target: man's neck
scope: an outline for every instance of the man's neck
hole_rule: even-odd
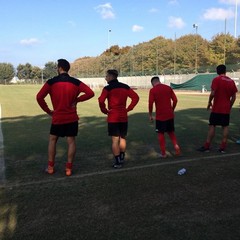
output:
[[[66,73],[67,75],[67,72],[62,70],[61,71],[60,69],[59,74],[63,74]]]

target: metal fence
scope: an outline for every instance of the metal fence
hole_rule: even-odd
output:
[[[152,86],[150,81],[152,77],[153,76],[131,76],[129,77],[118,77],[118,80],[129,85],[129,86],[139,88],[151,88]],[[183,74],[179,75],[159,75],[160,81],[165,84],[170,85],[170,83],[180,84],[185,82],[193,78],[197,74]],[[101,88],[107,84],[104,78],[81,78],[80,80],[91,87],[92,89],[96,89]],[[231,73],[226,74],[233,79],[234,79],[238,86],[240,77],[240,72],[229,72]]]

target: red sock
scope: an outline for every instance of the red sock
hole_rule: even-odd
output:
[[[53,167],[54,167],[54,161],[48,161],[48,166]]]
[[[221,142],[220,148],[223,149],[227,148],[226,147],[227,142],[226,144],[226,142]]]
[[[205,142],[204,146],[207,150],[210,146],[210,143],[209,142]]]
[[[66,168],[71,169],[72,169],[73,163],[71,162],[67,162],[66,164]]]
[[[168,132],[168,134],[174,146],[175,148],[177,144],[178,147],[178,145],[177,140],[174,132]]]
[[[162,155],[165,155],[166,153],[165,144],[165,140],[164,133],[158,133],[158,137],[160,148]]]

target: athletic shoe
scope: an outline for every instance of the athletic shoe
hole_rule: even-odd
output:
[[[238,144],[240,144],[240,139],[235,142]]]
[[[160,152],[159,157],[162,158],[167,158],[167,154],[161,154]]]
[[[122,167],[122,164],[117,162],[116,161],[113,165],[113,168],[118,169]]]
[[[45,171],[47,173],[51,175],[54,173],[54,167],[48,166]]]
[[[117,169],[122,167],[121,160],[119,159],[115,159],[114,163],[113,164],[113,168]]]
[[[68,168],[66,168],[65,171],[66,176],[71,176],[72,174],[72,169]]]
[[[178,145],[175,149],[175,156],[180,156],[181,152],[180,147]]]
[[[198,149],[197,150],[197,151],[204,152],[209,152],[211,150],[208,148],[206,148],[203,146]]]
[[[226,152],[223,148],[219,148],[218,151],[220,153],[226,153]]]

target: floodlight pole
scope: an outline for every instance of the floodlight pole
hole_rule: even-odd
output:
[[[226,62],[226,28],[227,20],[225,17],[225,21],[224,32],[224,66]]]
[[[195,39],[196,37],[196,45],[195,60],[195,72],[197,75],[198,69],[198,44],[197,40],[198,30],[198,25],[197,24],[193,24],[193,28],[197,29],[196,30]]]
[[[43,68],[41,68],[41,79],[43,85]]]
[[[235,3],[235,26],[234,37],[237,38],[237,21],[238,7],[238,0],[236,0]]]
[[[175,79],[176,69],[176,34],[175,32],[174,45],[174,77]]]
[[[108,32],[108,50],[110,47],[110,37],[111,29],[109,29]]]

